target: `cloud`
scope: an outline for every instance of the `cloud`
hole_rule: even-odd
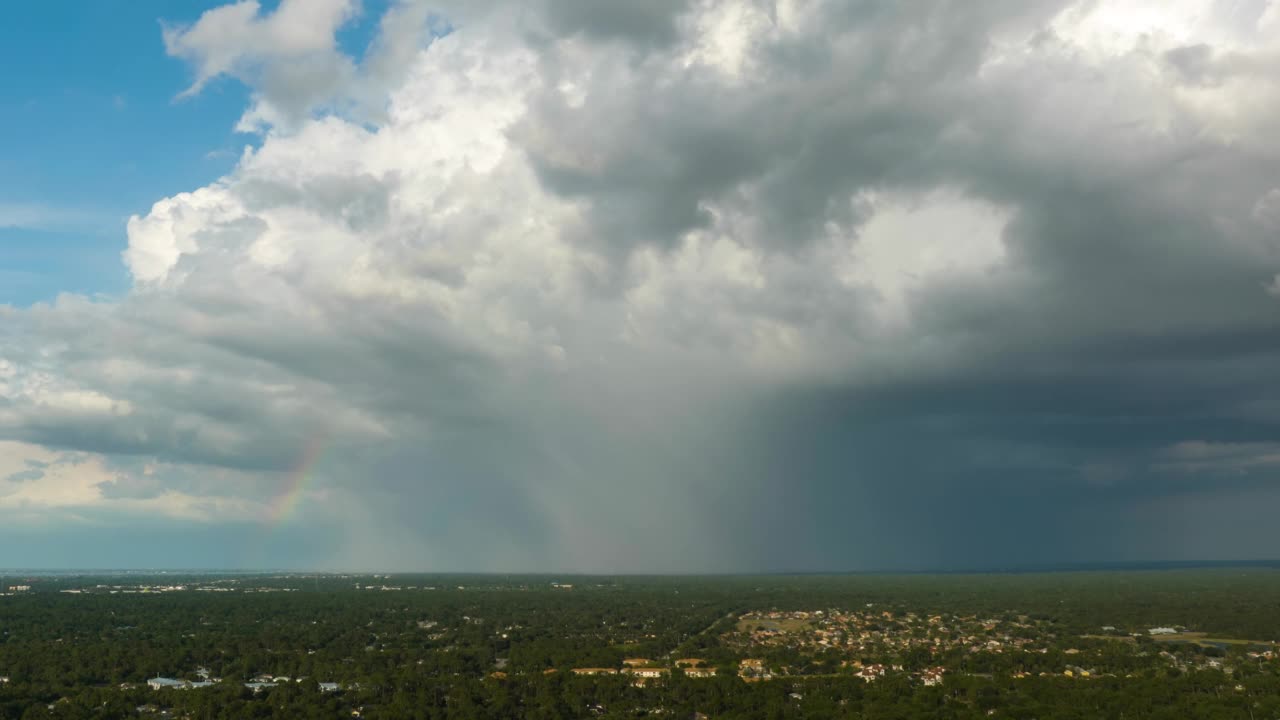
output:
[[[258,523],[269,514],[275,488],[258,477],[231,469],[192,466],[161,461],[106,457],[103,453],[60,450],[24,442],[0,441],[0,473],[9,473],[0,477],[0,512],[9,522],[35,527],[55,528],[69,524],[87,528],[109,529],[123,522],[157,523],[176,520],[198,524]],[[328,497],[317,497],[312,514],[318,528],[322,524]],[[25,459],[27,466],[42,465],[11,473],[12,468]]]
[[[353,0],[312,0],[308,2],[286,0],[275,10],[264,16],[257,0],[244,0],[214,8],[203,13],[197,22],[189,26],[167,25],[164,29],[165,46],[170,55],[190,60],[196,67],[196,81],[182,94],[189,95],[197,93],[212,79],[225,74],[237,74],[276,60],[301,60],[303,65],[318,61],[323,65],[332,60],[340,61],[334,34],[338,28],[354,17],[358,6]]]
[[[212,9],[191,27],[166,29],[167,48],[195,67],[194,93],[220,74],[248,82],[256,98],[247,115],[265,134],[223,179],[164,199],[129,221],[124,259],[136,283],[127,297],[109,303],[71,296],[8,315],[0,329],[0,433],[23,446],[87,454],[69,506],[81,514],[153,512],[227,526],[269,516],[301,477],[296,518],[334,536],[330,565],[384,566],[389,549],[430,569],[714,570],[942,567],[1111,559],[1243,554],[1259,536],[1234,535],[1172,550],[1158,512],[1211,494],[1220,511],[1269,494],[1267,456],[1280,416],[1274,203],[1280,159],[1268,122],[1278,108],[1273,75],[1245,70],[1265,60],[1280,25],[1190,1],[1163,15],[1141,4],[1094,2],[767,3],[738,0],[609,5],[548,0],[512,14],[493,2],[446,8],[446,22],[411,2],[392,5],[361,64],[339,52],[332,36],[356,11],[349,3],[323,3],[296,23],[284,22],[302,5],[285,1],[272,14],[249,2]]]
[[[423,5],[405,0],[392,7],[383,18],[382,32],[363,69],[340,50],[334,33],[355,19],[361,10],[359,0],[283,0],[275,9],[265,13],[258,0],[245,0],[207,10],[192,25],[163,24],[163,37],[168,55],[187,61],[196,73],[192,84],[177,97],[181,99],[199,94],[211,81],[226,75],[247,83],[254,89],[252,104],[236,127],[243,132],[256,132],[270,127],[285,128],[302,121],[309,113],[320,108],[358,106],[366,100],[376,104],[361,108],[366,112],[378,114],[386,82],[393,82],[410,47],[418,47],[428,36],[430,18]]]
[[[1280,443],[1258,442],[1222,442],[1184,441],[1165,449],[1162,454],[1163,466],[1167,469],[1183,473],[1200,473],[1213,472],[1237,475],[1257,470],[1270,471],[1280,468]]]
[[[627,0],[605,4],[591,2],[587,0],[549,0],[545,10],[550,27],[560,35],[583,34],[604,39],[619,38],[649,44],[665,45],[677,40],[677,18],[692,4],[687,0]]]
[[[5,478],[6,482],[17,483],[39,480],[44,477],[44,472],[38,469],[33,469],[16,472],[9,475]]]
[[[5,205],[0,207],[0,227],[8,228],[23,227],[41,227],[53,221],[56,215],[52,210],[40,206],[22,205]]]
[[[39,203],[9,204],[0,203],[0,229],[19,229],[43,231],[67,231],[100,234],[109,228],[113,229],[121,226],[120,218],[103,211],[79,208],[68,208]]]

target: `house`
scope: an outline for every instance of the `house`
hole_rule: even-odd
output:
[[[946,670],[941,667],[936,667],[927,669],[921,673],[920,677],[923,685],[928,686],[935,686],[940,685],[943,681],[943,676]]]
[[[742,659],[740,662],[740,666],[741,670],[760,671],[764,670],[764,663],[763,659],[749,658],[751,659]]]
[[[706,664],[705,659],[695,658],[685,658],[681,659],[677,659],[675,663],[677,667],[693,667]]]
[[[0,676],[0,685],[4,684],[8,684],[12,681],[11,680],[9,676]]]
[[[245,686],[256,694],[275,687],[278,685],[272,682],[249,682],[244,684]]]
[[[572,672],[577,675],[585,675],[589,676],[604,675],[610,675],[617,674],[618,670],[611,668],[573,668]]]
[[[1178,632],[1175,628],[1167,627],[1155,627],[1148,630],[1149,635],[1168,635],[1177,634]]]
[[[630,667],[641,667],[653,664],[651,659],[643,658],[627,658],[623,660],[623,664]]]
[[[717,673],[716,668],[710,667],[684,667],[684,673],[686,677],[701,678],[714,677]]]
[[[330,682],[319,682],[319,688],[321,692],[336,692],[340,690],[340,686],[338,683]]]
[[[865,666],[854,675],[869,683],[878,678],[883,677],[886,671],[886,667],[881,664],[871,664]]]
[[[669,672],[668,668],[654,667],[641,667],[637,668],[627,668],[622,671],[633,678],[632,685],[639,687],[644,686],[651,681],[660,679],[666,676]]]
[[[162,677],[157,677],[146,680],[150,689],[157,690],[164,688],[172,688],[185,689],[189,687],[190,683],[186,681]]]

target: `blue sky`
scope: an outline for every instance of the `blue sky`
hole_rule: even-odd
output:
[[[130,282],[119,255],[126,245],[124,226],[130,214],[144,214],[155,200],[203,186],[230,170],[244,146],[257,143],[259,138],[232,130],[247,104],[248,90],[235,80],[219,79],[193,98],[174,99],[191,82],[190,70],[183,62],[165,55],[160,22],[188,24],[219,3],[206,0],[129,0],[125,2],[21,2],[6,7],[6,21],[0,29],[0,123],[0,303],[21,306],[53,299],[60,292],[119,295]],[[339,45],[358,57],[387,2],[364,2],[365,12],[338,36]],[[278,4],[270,0],[263,3],[264,13]]]

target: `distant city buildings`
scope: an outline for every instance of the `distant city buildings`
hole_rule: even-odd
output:
[[[203,678],[199,681],[192,681],[159,676],[148,679],[147,686],[152,690],[175,689],[182,690],[199,689],[213,686],[222,681],[218,678],[210,678],[207,670],[201,668],[197,673]],[[249,682],[244,683],[244,687],[248,688],[256,694],[291,682],[298,683],[302,682],[303,678],[293,679],[286,676],[272,676],[268,674],[264,674],[255,677]],[[319,682],[318,686],[320,691],[327,693],[340,691],[341,687],[338,683],[328,682]],[[121,689],[127,689],[125,685]]]

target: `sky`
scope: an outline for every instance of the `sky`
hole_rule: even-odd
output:
[[[0,34],[0,93],[0,567],[212,568],[614,573],[1001,569],[1073,563],[1248,560],[1280,557],[1280,138],[1280,0],[920,0],[532,0],[139,1],[15,4]]]

